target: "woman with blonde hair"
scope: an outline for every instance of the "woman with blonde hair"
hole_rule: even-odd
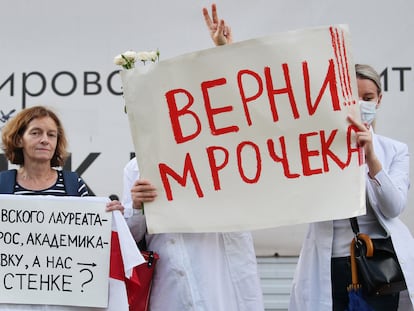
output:
[[[358,64],[355,66],[362,123],[349,117],[349,122],[359,129],[356,135],[358,145],[364,149],[366,173],[366,214],[356,217],[358,222],[360,231],[367,234],[373,238],[391,237],[395,251],[402,269],[408,290],[387,295],[367,295],[363,290],[363,298],[374,310],[379,311],[413,310],[414,296],[414,240],[408,229],[399,217],[406,207],[409,184],[409,154],[407,145],[401,142],[374,133],[372,124],[375,120],[376,112],[381,103],[382,97],[382,89],[379,75],[371,66]],[[350,260],[350,243],[354,237],[349,218],[338,220],[319,222],[310,224],[301,252],[294,279],[291,294],[289,311],[329,311],[333,310],[343,311],[347,309],[349,297],[347,289],[348,285],[352,283]]]

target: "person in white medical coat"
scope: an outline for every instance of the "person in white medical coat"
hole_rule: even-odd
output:
[[[357,217],[361,232],[367,233],[372,237],[384,237],[390,235],[404,275],[408,290],[392,295],[368,297],[363,297],[376,311],[413,310],[414,300],[414,238],[399,217],[406,207],[409,184],[409,156],[407,144],[375,134],[371,125],[374,120],[377,109],[381,103],[382,95],[380,76],[370,65],[355,65],[360,103],[362,124],[349,117],[349,121],[359,128],[356,138],[359,145],[363,147],[365,154],[367,211],[366,215]],[[353,233],[349,219],[319,222],[310,224],[303,244],[292,287],[289,310],[294,311],[326,311],[337,310],[344,311],[348,304],[348,293],[346,288],[351,282],[351,271],[349,262],[350,250],[349,244],[353,237]]]
[[[146,234],[147,249],[158,252],[160,258],[156,266],[150,300],[150,311],[183,311],[187,310],[206,311],[264,311],[263,300],[252,236],[249,232],[234,232],[232,233],[182,233]],[[157,192],[153,185],[147,180],[140,179],[138,164],[135,157],[126,166],[124,170],[124,192],[122,201],[125,208],[125,216],[135,238],[138,242],[145,233],[145,218],[141,212],[142,203],[156,200]],[[216,6],[212,5],[212,19],[205,8],[203,12],[211,36],[217,46],[231,41],[231,31],[222,20],[218,20]]]
[[[236,232],[232,233],[181,233],[145,234],[147,249],[158,252],[160,258],[156,266],[150,300],[150,311],[183,311],[187,310],[220,311],[236,310],[241,311],[264,311],[263,300],[260,282],[258,275],[256,258],[251,234],[247,232]],[[139,171],[136,158],[133,158],[124,168],[124,192],[122,202],[125,208],[125,216],[130,216],[127,220],[136,241],[140,241],[145,233],[145,218],[142,214],[140,209],[142,202],[149,202],[156,199],[157,192],[153,185],[147,180],[139,179]],[[133,212],[132,216],[127,214]]]

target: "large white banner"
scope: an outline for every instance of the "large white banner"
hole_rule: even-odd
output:
[[[198,232],[252,230],[315,221],[344,218],[365,213],[361,151],[353,140],[355,129],[346,120],[347,115],[359,116],[357,92],[350,42],[350,35],[346,26],[340,25],[283,33],[198,52],[154,64],[122,71],[124,92],[136,153],[143,177],[151,180],[159,190],[160,194],[156,201],[145,205],[145,213],[149,232]]]
[[[69,197],[63,198],[57,197],[0,195],[0,293],[0,304],[41,304],[98,307],[104,308],[108,305],[109,266],[110,260],[112,213],[105,212],[106,198],[83,198]]]

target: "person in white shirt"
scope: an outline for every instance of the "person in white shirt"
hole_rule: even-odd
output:
[[[124,168],[124,190],[122,202],[125,208],[125,216],[136,241],[140,241],[144,235],[148,249],[157,252],[160,257],[155,270],[150,300],[150,311],[183,311],[187,310],[208,311],[264,311],[263,300],[252,236],[249,232],[215,233],[182,233],[146,234],[145,217],[141,212],[142,204],[156,199],[157,192],[153,185],[147,180],[140,179],[138,164],[135,157]],[[224,21],[218,19],[216,7],[213,3],[211,18],[206,8],[203,13],[212,38],[216,45],[220,45],[231,42],[231,31]]]
[[[264,311],[263,301],[252,237],[249,232],[235,232],[233,233],[185,233],[145,234],[147,248],[158,253],[160,257],[156,267],[150,299],[150,311],[181,311],[188,310],[223,311],[233,310],[248,311]],[[124,168],[124,186],[123,203],[127,220],[136,241],[141,241],[146,231],[145,220],[140,208],[143,202],[150,202],[156,199],[156,190],[149,181],[140,179],[138,165],[135,157]]]
[[[402,222],[399,217],[406,207],[409,184],[409,156],[407,144],[375,134],[371,125],[375,120],[375,113],[381,102],[382,92],[380,76],[370,65],[356,65],[357,84],[363,123],[358,122],[349,116],[349,122],[360,130],[356,135],[358,144],[364,148],[367,174],[366,182],[367,202],[367,214],[358,217],[360,231],[366,233],[375,238],[391,236],[396,253],[403,272],[408,290],[391,295],[363,297],[376,311],[414,310],[414,239],[407,227]],[[349,219],[313,223],[309,225],[308,233],[303,244],[291,291],[289,311],[345,311],[348,306],[348,297],[347,286],[352,283],[349,259],[350,253],[350,243],[354,236]],[[217,18],[212,20],[204,9],[205,20],[210,30],[211,36],[216,44],[226,44],[231,43],[231,30],[224,22],[218,22]],[[216,36],[218,27],[229,37]]]
[[[376,311],[413,310],[414,300],[414,238],[399,217],[406,207],[409,184],[409,156],[407,144],[375,134],[371,125],[375,118],[375,113],[382,99],[380,76],[370,65],[356,65],[356,72],[361,112],[362,124],[349,117],[350,122],[359,129],[356,139],[359,145],[364,148],[366,173],[367,214],[357,217],[360,231],[374,238],[391,236],[395,251],[402,269],[408,290],[394,294],[382,296],[363,296],[364,300]],[[352,283],[350,263],[350,243],[354,236],[349,219],[319,222],[310,224],[301,252],[294,279],[290,299],[289,311],[317,311],[346,310],[348,303],[348,297],[347,286]]]

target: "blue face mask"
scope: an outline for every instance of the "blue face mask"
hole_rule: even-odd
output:
[[[362,122],[371,125],[371,124],[374,120],[376,115],[376,110],[377,102],[373,101],[367,101],[359,100],[360,109],[361,117]]]

